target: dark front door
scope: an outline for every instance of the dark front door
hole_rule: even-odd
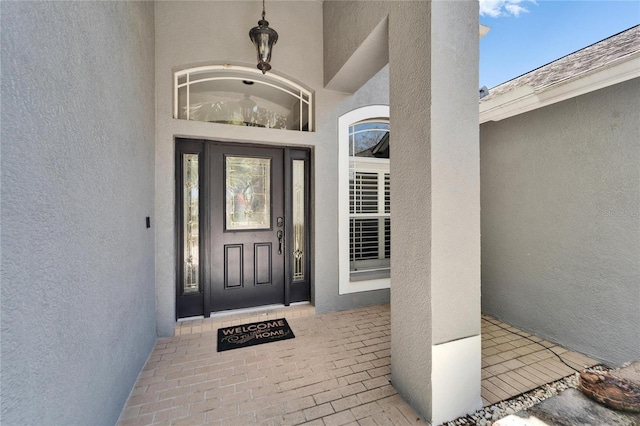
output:
[[[211,284],[210,305],[212,311],[217,311],[273,304],[282,304],[284,300],[284,266],[285,262],[284,245],[284,193],[283,150],[278,148],[230,145],[212,145],[209,167],[211,181],[210,194],[211,249]]]
[[[177,279],[176,294],[176,316],[180,318],[202,315],[208,316],[212,312],[274,304],[287,304],[310,300],[311,263],[309,230],[310,226],[310,151],[306,149],[177,139],[176,154]]]

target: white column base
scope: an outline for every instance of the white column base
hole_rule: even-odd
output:
[[[477,335],[459,340],[432,346],[432,415],[431,424],[437,425],[476,411],[483,406],[481,396],[481,336]]]

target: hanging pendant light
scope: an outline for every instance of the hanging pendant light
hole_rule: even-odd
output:
[[[252,28],[249,33],[250,38],[257,50],[257,54],[258,62],[257,67],[264,74],[272,68],[270,64],[272,47],[278,41],[278,35],[275,30],[269,27],[269,22],[265,20],[265,0],[263,0],[262,20],[258,21],[258,26]]]

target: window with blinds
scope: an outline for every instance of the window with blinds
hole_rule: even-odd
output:
[[[350,248],[350,273],[352,281],[363,277],[388,276],[390,264],[390,186],[389,163],[389,122],[380,120],[367,120],[350,126],[349,196]]]

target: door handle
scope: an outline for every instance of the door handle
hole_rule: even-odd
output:
[[[278,244],[278,254],[280,255],[282,254],[283,236],[283,232],[282,230],[278,230],[277,232]]]

